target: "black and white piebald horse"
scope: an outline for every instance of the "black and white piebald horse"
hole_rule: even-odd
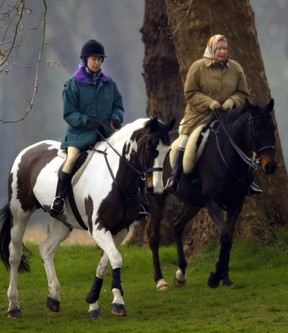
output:
[[[163,193],[162,171],[165,158],[170,148],[169,132],[174,125],[174,121],[167,125],[155,118],[151,119],[147,118],[137,120],[125,126],[105,141],[96,144],[93,150],[93,154],[82,173],[70,192],[74,192],[74,200],[66,199],[64,213],[55,219],[52,227],[46,239],[40,246],[40,252],[47,274],[49,293],[46,304],[52,311],[60,311],[60,303],[59,284],[54,265],[53,258],[60,243],[65,240],[73,228],[80,229],[87,229],[99,247],[103,248],[103,254],[97,267],[95,281],[86,299],[89,304],[88,316],[95,319],[101,315],[98,305],[98,301],[103,280],[107,271],[109,263],[112,267],[112,290],[114,297],[112,304],[112,313],[121,316],[126,315],[121,278],[122,258],[117,248],[127,234],[129,227],[137,218],[140,205],[140,197],[139,184],[144,180],[149,193]],[[53,141],[42,141],[26,148],[18,155],[12,167],[9,177],[8,185],[9,191],[8,204],[0,210],[0,251],[1,259],[10,270],[10,282],[7,295],[9,300],[8,317],[17,318],[21,316],[21,309],[18,301],[17,278],[17,272],[30,270],[29,264],[25,255],[25,248],[23,244],[23,238],[30,216],[38,208],[42,208],[50,214],[50,206],[55,195],[58,173],[64,161],[58,154],[60,143]]]
[[[203,207],[207,208],[210,217],[217,227],[220,240],[220,251],[215,271],[210,274],[208,281],[210,287],[217,288],[221,280],[228,287],[234,285],[229,276],[229,262],[235,224],[244,204],[247,192],[252,180],[252,170],[257,166],[252,157],[255,153],[260,160],[261,167],[265,174],[271,174],[276,171],[275,150],[274,144],[275,140],[274,134],[275,128],[271,113],[275,103],[272,98],[269,103],[263,107],[252,105],[247,99],[243,106],[232,110],[224,117],[220,117],[220,109],[218,115],[218,121],[212,128],[204,149],[191,174],[182,174],[178,190],[175,194],[178,200],[182,203],[183,207],[179,215],[171,219],[178,256],[178,269],[174,283],[180,285],[186,282],[186,270],[187,262],[184,254],[182,236],[185,226]],[[168,284],[164,279],[161,269],[159,254],[160,232],[160,226],[168,194],[164,192],[163,194],[150,199],[150,222],[148,226],[148,235],[150,247],[152,251],[154,266],[154,279],[159,290],[168,288]],[[164,165],[164,179],[166,182],[171,173],[170,161],[168,158]]]

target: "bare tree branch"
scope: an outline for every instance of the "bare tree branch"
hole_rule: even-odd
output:
[[[6,12],[0,13],[0,31],[4,30],[3,36],[0,42],[0,57],[4,59],[0,63],[0,74],[7,73],[15,66],[19,49],[23,46],[23,26],[22,21],[24,13],[30,14],[31,10],[26,7],[26,0],[17,0],[14,6],[8,6],[8,10]],[[36,63],[35,79],[31,98],[28,102],[28,106],[25,111],[23,116],[15,120],[4,120],[0,119],[0,123],[16,123],[24,120],[32,109],[38,89],[40,67],[40,63],[44,60],[42,56],[45,44],[46,24],[47,7],[46,0],[42,0],[44,8],[41,38],[38,55]],[[9,61],[13,53],[14,57],[12,65],[9,65]],[[0,12],[3,8],[6,0],[3,0],[0,6]],[[15,28],[13,32],[10,31]]]
[[[184,21],[188,15],[191,8],[191,7],[193,0],[187,0],[187,1],[183,3],[179,3],[177,0],[173,1],[179,5],[172,13],[181,12],[183,11],[183,13],[181,13],[179,17],[179,21],[177,24],[177,25],[171,27],[172,32],[171,35],[174,35],[178,30],[180,26]]]

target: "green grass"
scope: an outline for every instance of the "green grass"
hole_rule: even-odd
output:
[[[110,270],[104,283],[100,301],[100,306],[104,316],[100,320],[91,321],[86,317],[88,308],[85,298],[93,281],[96,267],[101,252],[98,247],[66,246],[60,247],[55,258],[55,262],[61,286],[61,313],[51,313],[44,305],[48,292],[45,272],[36,245],[28,244],[27,246],[33,253],[31,265],[31,272],[19,275],[19,297],[24,317],[18,320],[10,320],[5,317],[8,305],[6,294],[9,281],[9,277],[2,264],[0,268],[1,279],[0,292],[0,332],[69,332],[86,333],[90,331],[103,333],[114,332],[148,332],[167,333],[171,332],[232,333],[240,332],[255,333],[274,333],[288,332],[288,230],[279,230],[278,235],[278,243],[273,246],[262,246],[254,240],[236,241],[233,247],[231,259],[231,277],[237,286],[232,289],[223,288],[211,289],[207,286],[208,275],[214,268],[218,253],[218,243],[212,240],[199,256],[190,258],[187,272],[188,278],[186,286],[182,288],[175,288],[172,283],[176,269],[176,249],[172,246],[161,248],[161,254],[164,277],[170,284],[170,289],[164,292],[157,291],[154,284],[151,254],[149,249],[130,246],[124,246],[120,249],[123,259],[122,279],[125,293],[124,297],[129,315],[123,318],[115,317],[111,314],[112,293],[110,289],[111,277]]]

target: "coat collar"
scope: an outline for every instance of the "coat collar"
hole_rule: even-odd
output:
[[[214,63],[217,63],[212,59],[204,57],[203,59],[204,59],[205,66],[208,67],[212,66]],[[229,67],[229,58],[225,64],[225,66]]]
[[[91,83],[93,82],[88,76],[86,72],[84,64],[83,63],[79,65],[77,70],[76,71],[73,75],[73,76],[77,82],[84,84],[87,83]],[[110,81],[110,77],[107,75],[101,70],[101,73],[99,74],[99,78],[103,83],[108,82]]]

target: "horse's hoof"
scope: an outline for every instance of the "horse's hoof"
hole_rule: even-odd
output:
[[[178,287],[182,287],[186,285],[186,279],[182,280],[180,280],[176,278],[174,280],[174,286]]]
[[[19,308],[17,309],[9,310],[7,313],[7,317],[10,319],[17,319],[22,317],[21,309]]]
[[[234,282],[228,278],[225,278],[221,281],[223,281],[223,287],[230,288],[234,288],[235,286]]]
[[[113,303],[112,306],[112,314],[114,314],[116,316],[127,316],[127,311],[125,305],[126,304],[121,304]]]
[[[208,282],[209,287],[213,288],[217,288],[219,285],[220,281],[220,277],[215,272],[211,272],[209,277]]]
[[[176,273],[176,275],[174,281],[174,286],[179,287],[185,286],[186,284],[186,278],[185,273],[184,275],[180,269],[178,269]]]
[[[89,311],[87,314],[88,318],[92,320],[99,319],[97,318],[101,318],[103,317],[101,312],[100,309],[94,309],[96,310]]]
[[[162,279],[158,281],[156,287],[158,291],[163,291],[169,289],[169,286],[167,282],[163,279]]]
[[[51,311],[55,312],[59,312],[60,310],[60,301],[54,300],[52,298],[48,297],[47,296],[46,305]]]

